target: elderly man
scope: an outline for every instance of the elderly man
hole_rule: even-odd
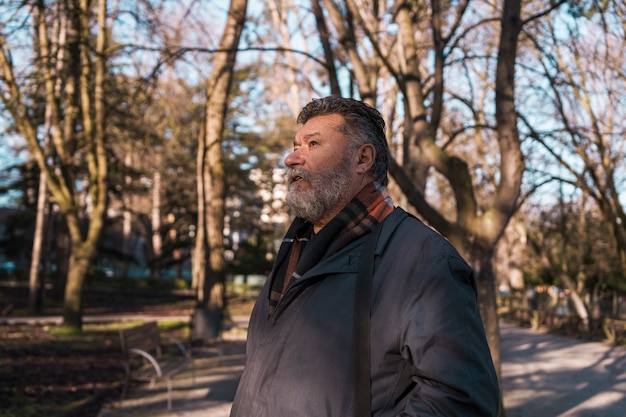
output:
[[[287,202],[296,215],[279,250],[273,270],[255,305],[251,318],[247,346],[247,362],[231,411],[232,417],[445,416],[486,417],[498,415],[499,387],[476,302],[476,287],[472,271],[448,241],[400,208],[394,207],[386,191],[389,154],[385,136],[385,123],[377,110],[357,100],[332,96],[313,101],[303,108],[297,120],[300,127],[295,137],[293,151],[286,158],[289,187]]]

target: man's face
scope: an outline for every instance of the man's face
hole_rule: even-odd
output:
[[[319,229],[337,214],[359,191],[358,176],[355,169],[357,161],[356,152],[345,135],[338,130],[343,121],[342,115],[331,114],[313,118],[306,122],[296,133],[293,152],[285,158],[285,163],[289,169],[288,175],[289,187],[287,198],[287,204],[300,216],[310,221]]]

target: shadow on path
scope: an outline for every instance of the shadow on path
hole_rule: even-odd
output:
[[[507,417],[626,417],[626,348],[554,335],[501,322],[502,374],[502,386]],[[175,416],[180,417],[228,417],[234,395],[245,361],[245,339],[241,337],[236,340],[226,340],[221,357],[198,349],[195,353],[195,383],[192,383],[194,374],[189,370],[178,376],[173,383],[173,410],[168,412],[166,407],[167,391],[165,384],[150,388],[146,385],[134,385],[121,406],[116,402],[101,411],[98,417],[120,417],[124,416],[147,417]]]
[[[175,377],[172,386],[172,411],[167,411],[167,387],[165,383],[159,383],[152,387],[147,384],[133,384],[121,405],[118,401],[109,405],[99,412],[98,417],[120,417],[124,416],[145,417],[175,416],[182,417],[228,417],[236,388],[245,363],[245,340],[228,340],[222,343],[223,353],[219,355],[214,352],[206,352],[199,348],[194,349],[193,354],[194,358],[193,365]]]
[[[597,342],[589,342],[528,329],[501,322],[502,386],[507,417],[626,417],[626,349]]]

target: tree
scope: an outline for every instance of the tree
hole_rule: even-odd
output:
[[[622,275],[626,276],[626,212],[622,199],[626,184],[626,128],[625,99],[619,92],[626,88],[626,58],[623,52],[626,45],[626,30],[623,24],[623,17],[626,10],[623,2],[609,1],[598,3],[582,3],[558,14],[552,19],[539,20],[527,28],[529,39],[527,47],[529,60],[527,74],[535,80],[539,75],[545,82],[528,82],[528,99],[534,106],[541,104],[540,111],[528,112],[523,119],[525,129],[539,149],[534,153],[542,158],[536,165],[535,175],[547,181],[571,185],[572,193],[582,192],[593,200],[607,223],[621,262]]]
[[[162,188],[160,195],[160,207],[153,203],[152,212],[159,210],[159,216],[165,219],[160,229],[153,220],[152,225],[153,232],[163,243],[160,257],[155,251],[155,258],[153,262],[153,270],[169,265],[174,265],[179,271],[184,262],[189,259],[196,232],[197,216],[196,166],[197,139],[203,123],[203,114],[204,86],[201,81],[190,85],[183,79],[179,79],[174,72],[171,77],[162,77],[160,91],[151,110],[157,112],[153,116],[157,126],[161,131],[162,138],[159,151],[161,163],[153,166],[152,171],[161,173]]]
[[[196,193],[194,187],[196,142],[202,119],[202,106],[199,102],[201,94],[199,83],[191,84],[173,71],[167,71],[148,85],[137,90],[135,78],[117,76],[115,85],[116,91],[115,95],[123,108],[128,108],[124,113],[112,112],[109,126],[113,132],[111,156],[110,203],[109,215],[111,219],[109,226],[123,232],[125,243],[107,247],[108,253],[119,263],[126,264],[133,259],[129,244],[140,238],[146,245],[146,257],[152,278],[165,278],[160,274],[172,268],[180,279],[182,265],[188,260],[196,221]]]
[[[516,121],[515,92],[515,67],[518,37],[522,27],[520,1],[504,1],[501,11],[479,4],[473,12],[486,15],[473,22],[463,23],[470,5],[466,2],[450,5],[437,1],[412,3],[396,2],[392,13],[397,30],[390,31],[382,16],[389,10],[378,10],[379,14],[372,14],[359,2],[349,0],[342,4],[324,0],[327,12],[340,41],[361,98],[373,105],[377,105],[378,89],[385,85],[380,79],[386,75],[393,86],[382,101],[392,128],[398,128],[394,115],[400,106],[401,130],[394,132],[392,147],[397,153],[391,162],[390,173],[409,202],[424,219],[451,240],[460,250],[476,271],[479,283],[479,303],[497,369],[500,365],[494,277],[491,262],[495,246],[515,209],[524,167]],[[454,214],[446,216],[427,198],[428,182],[436,171],[439,181],[444,180],[455,203]],[[485,176],[495,169],[495,160],[500,170],[491,175],[491,186],[480,189],[480,175],[462,158],[464,154],[470,157],[483,155]],[[496,107],[484,107],[471,89],[456,90],[451,77],[460,75],[484,95],[491,94]],[[478,47],[484,55],[489,68],[487,77],[471,70],[476,51]],[[498,34],[499,49],[478,46],[481,27],[486,34]],[[496,145],[484,149],[499,149],[499,153],[467,152],[473,142],[485,146],[490,141]],[[496,20],[501,22],[500,27],[492,25]]]
[[[601,316],[599,303],[603,296],[625,287],[618,254],[609,232],[610,226],[602,219],[602,215],[595,207],[590,198],[583,196],[567,196],[562,193],[555,205],[539,204],[530,205],[523,210],[528,228],[528,243],[531,249],[526,256],[526,271],[532,284],[537,285],[544,284],[555,285],[568,290],[575,312],[585,327],[597,325]]]
[[[230,7],[218,51],[213,55],[212,72],[207,83],[205,124],[200,134],[197,155],[198,226],[194,253],[193,268],[194,279],[198,283],[197,298],[199,309],[199,317],[208,315],[209,331],[201,329],[198,322],[194,329],[197,338],[210,339],[219,329],[219,324],[214,322],[219,319],[219,314],[214,313],[222,310],[224,291],[224,244],[223,240],[224,218],[224,202],[225,194],[222,158],[222,142],[227,108],[227,100],[230,90],[239,42],[246,19],[247,0],[231,0]]]
[[[49,236],[46,232],[47,226],[50,222],[49,215],[50,206],[45,171],[40,171],[39,184],[37,196],[37,203],[36,218],[31,257],[31,263],[29,277],[29,297],[28,308],[31,313],[40,313],[43,307],[43,298],[47,272],[47,268],[43,267],[41,278],[39,272],[41,263],[46,266],[47,262],[42,262],[45,257],[44,253],[46,248],[45,242]],[[44,148],[47,146],[44,142]]]
[[[95,8],[85,1],[47,5],[42,1],[24,2],[14,9],[16,15],[27,14],[33,27],[34,59],[28,68],[16,68],[9,42],[20,38],[9,38],[6,23],[0,37],[0,67],[2,71],[2,103],[10,113],[19,132],[27,141],[30,153],[45,176],[51,194],[64,217],[72,241],[63,307],[63,325],[79,330],[82,325],[82,291],[86,273],[96,252],[98,241],[103,225],[107,202],[107,187],[108,169],[105,145],[106,136],[105,89],[108,26],[106,12],[106,1],[101,0]],[[50,114],[50,130],[43,133],[49,136],[53,151],[49,154],[43,147],[37,121],[30,111],[40,96]],[[21,69],[30,70],[35,84],[27,85],[28,75],[19,73]]]

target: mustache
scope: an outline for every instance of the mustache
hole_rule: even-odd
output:
[[[313,177],[312,173],[308,171],[301,168],[289,168],[287,172],[287,177],[289,184],[290,184],[298,180],[301,180],[310,181]]]

